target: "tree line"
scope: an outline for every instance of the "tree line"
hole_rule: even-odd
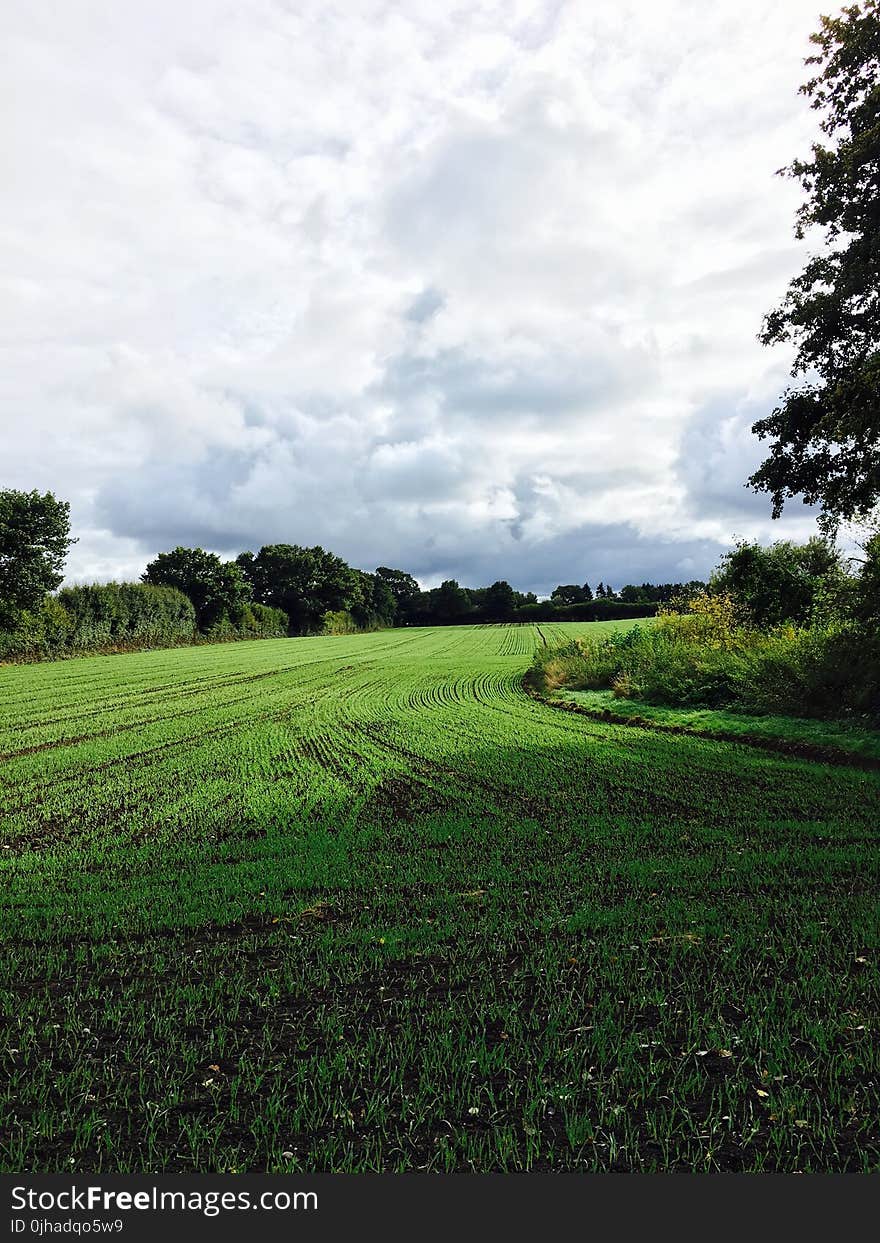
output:
[[[426,591],[408,571],[381,565],[371,573],[349,566],[344,560],[323,548],[274,543],[224,562],[217,555],[203,550],[179,547],[156,557],[147,567],[142,579],[147,583],[178,588],[192,601],[202,630],[223,618],[234,620],[242,608],[255,603],[285,612],[290,634],[350,631],[404,625],[442,625],[466,622],[498,622],[557,617],[575,610],[575,616],[617,617],[647,615],[656,605],[684,592],[702,589],[705,583],[629,584],[617,592],[600,581],[594,594],[589,584],[556,586],[548,601],[540,601],[534,592],[520,592],[503,579],[482,587],[465,587],[452,578]]]
[[[139,582],[68,587],[58,592],[70,546],[69,504],[50,493],[0,491],[0,657],[154,646],[193,641],[349,632],[396,626],[634,617],[650,615],[659,603],[702,584],[630,584],[616,591],[606,583],[557,586],[547,601],[515,589],[504,579],[482,587],[465,587],[452,578],[427,591],[405,570],[380,565],[373,573],[359,570],[324,548],[283,543],[267,545],[227,560],[201,548],[178,547],[161,553],[148,563]]]

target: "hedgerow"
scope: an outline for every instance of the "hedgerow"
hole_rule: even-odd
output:
[[[284,611],[253,603],[246,605],[235,619],[222,618],[202,634],[197,630],[195,610],[190,600],[176,588],[137,583],[108,583],[65,588],[56,595],[47,597],[37,610],[18,612],[12,625],[0,632],[0,661],[29,661],[93,653],[168,647],[206,641],[283,637],[287,632],[288,620]]]

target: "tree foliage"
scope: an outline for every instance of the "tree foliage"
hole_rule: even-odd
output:
[[[586,602],[589,598],[586,594],[582,586],[575,584],[561,584],[556,587],[551,594],[551,600],[562,607]]]
[[[291,630],[297,634],[321,630],[325,613],[346,611],[364,593],[357,572],[339,557],[318,546],[308,548],[289,544],[275,544],[262,547],[256,555],[246,553],[239,556],[237,564],[249,578],[255,598],[260,603],[284,610],[290,619]]]
[[[721,559],[719,567],[710,580],[712,594],[730,593],[753,624],[760,626],[773,626],[785,622],[805,623],[809,621],[817,601],[838,589],[843,590],[848,580],[838,551],[830,542],[815,536],[802,546],[785,540],[763,547],[755,542],[741,541]]]
[[[68,548],[76,541],[70,537],[69,502],[57,500],[51,492],[0,490],[0,613],[8,624],[18,611],[37,609],[45,596],[61,584]]]
[[[807,503],[819,503],[828,522],[865,514],[880,500],[880,6],[880,0],[868,0],[843,9],[839,18],[821,17],[821,29],[810,37],[817,50],[805,62],[816,70],[800,90],[822,115],[821,128],[826,141],[814,143],[810,159],[796,161],[779,172],[799,181],[807,197],[797,213],[796,236],[802,239],[812,228],[824,230],[825,248],[793,279],[782,303],[765,317],[761,338],[764,344],[792,342],[796,347],[793,375],[795,381],[771,415],[754,423],[753,432],[771,441],[769,455],[749,481],[755,489],[770,492],[774,517],[779,516],[786,499],[801,494]]]
[[[418,583],[412,575],[404,571],[383,566],[376,568],[376,576],[385,583],[394,599],[397,611],[402,616],[406,616],[414,603],[420,595],[420,588]]]
[[[234,562],[224,562],[215,554],[199,548],[186,548],[178,546],[174,550],[160,554],[147,565],[142,581],[146,583],[175,587],[190,599],[195,609],[199,627],[203,632],[224,621],[236,626],[251,598],[251,588],[239,565]]]

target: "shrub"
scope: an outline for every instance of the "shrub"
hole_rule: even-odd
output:
[[[66,588],[58,593],[57,601],[73,619],[73,629],[68,641],[69,648],[82,651],[170,644],[192,641],[196,620],[194,608],[186,596],[175,588],[131,583],[108,583]]]
[[[663,614],[651,628],[636,627],[624,633],[577,639],[557,648],[543,648],[535,654],[529,683],[541,690],[611,688],[618,697],[674,706],[725,708],[756,713],[784,713],[807,716],[844,716],[856,714],[880,719],[880,636],[849,623],[809,627],[780,626],[767,633],[737,624],[733,601],[701,599],[685,614]]]
[[[39,660],[63,651],[67,646],[75,625],[74,620],[56,598],[47,596],[39,607],[33,610],[21,610],[9,616],[6,629],[0,631],[0,660]]]
[[[358,627],[352,614],[346,610],[338,610],[334,611],[326,611],[322,617],[322,633],[327,634],[337,635],[346,634],[352,634],[358,632]]]
[[[255,637],[265,638],[276,637],[285,637],[288,632],[288,617],[284,610],[256,603],[251,603],[246,607],[241,624],[241,630]]]
[[[171,646],[199,642],[194,606],[177,588],[139,583],[112,583],[65,588],[54,597],[46,597],[39,609],[16,614],[12,625],[0,632],[0,660],[35,660],[65,655]],[[235,622],[220,617],[203,636],[210,641],[279,637],[287,635],[288,619],[282,610],[251,603],[241,610]]]

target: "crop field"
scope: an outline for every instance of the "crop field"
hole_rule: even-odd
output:
[[[587,630],[590,625],[408,629],[356,636],[238,643],[0,669],[0,1166],[4,1171],[737,1170],[863,1171],[880,1169],[879,773],[858,762],[833,766],[726,742],[640,730],[562,712],[529,698],[520,685],[536,644]]]

